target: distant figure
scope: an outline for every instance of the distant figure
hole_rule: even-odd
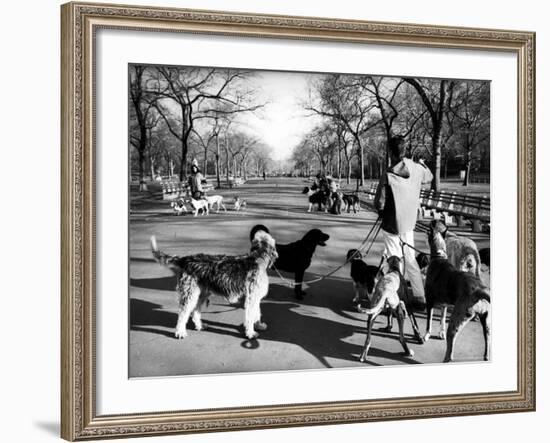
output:
[[[381,176],[374,202],[376,208],[382,220],[382,228],[384,240],[384,253],[386,257],[396,256],[401,258],[404,254],[405,277],[410,281],[414,297],[421,304],[425,304],[424,290],[421,273],[416,259],[414,250],[402,244],[402,241],[414,247],[414,237],[413,232],[416,224],[421,186],[432,182],[433,175],[421,159],[419,164],[405,157],[404,137],[398,136],[393,136],[388,143],[391,165],[387,171]]]
[[[263,171],[263,179],[265,182],[266,178],[266,173],[264,169]]]
[[[198,167],[198,162],[194,158],[191,168],[191,175],[189,178],[189,184],[191,196],[193,199],[198,200],[204,198],[205,193],[204,192],[202,183],[204,178]]]

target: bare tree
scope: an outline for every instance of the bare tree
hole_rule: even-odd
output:
[[[181,160],[179,174],[181,180],[185,179],[189,139],[197,119],[204,118],[213,118],[222,114],[231,114],[254,111],[263,105],[252,104],[253,90],[244,88],[243,82],[253,74],[249,72],[238,70],[210,68],[178,67],[157,67],[147,86],[159,97],[155,104],[156,108],[172,134],[180,143]]]
[[[151,129],[158,123],[158,118],[154,111],[155,99],[147,92],[145,83],[146,79],[146,66],[130,65],[130,99],[132,105],[130,109],[130,121],[132,122],[130,130],[130,143],[138,151],[139,175],[139,191],[147,190],[147,187],[144,176],[144,167],[146,151],[148,147],[148,136]]]
[[[306,109],[331,120],[343,124],[354,140],[354,144],[357,150],[360,164],[359,186],[364,184],[364,148],[362,140],[362,135],[380,123],[380,118],[373,118],[373,113],[376,103],[370,95],[365,94],[360,85],[360,76],[329,74],[324,77],[322,81],[315,85],[319,99],[319,104],[306,103]]]
[[[420,80],[413,78],[405,78],[404,81],[411,85],[417,92],[426,108],[431,121],[431,150],[434,179],[432,183],[434,190],[440,191],[441,166],[441,158],[442,138],[444,126],[444,119],[446,114],[452,105],[454,82],[447,80]]]
[[[490,95],[489,94],[489,84],[486,82],[474,82],[468,81],[458,84],[455,105],[450,112],[458,121],[457,128],[464,155],[464,175],[463,186],[468,186],[470,177],[472,162],[472,155],[475,148],[489,139],[490,134],[488,122],[490,117],[489,108]]]

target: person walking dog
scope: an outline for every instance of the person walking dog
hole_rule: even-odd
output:
[[[191,197],[196,200],[203,199],[205,195],[203,188],[202,182],[204,178],[201,172],[198,167],[198,163],[196,159],[193,159],[191,170],[191,175],[189,178],[189,185],[190,189]]]
[[[396,256],[404,258],[405,278],[410,281],[413,297],[421,305],[425,305],[425,298],[420,269],[415,258],[415,251],[405,244],[414,245],[414,236],[413,232],[416,224],[420,202],[420,193],[422,185],[431,183],[434,176],[421,159],[418,163],[404,157],[405,151],[404,140],[403,136],[392,136],[388,142],[388,148],[390,156],[390,166],[385,173],[381,176],[375,197],[374,204],[382,220],[381,227],[384,243],[384,253],[386,257]]]

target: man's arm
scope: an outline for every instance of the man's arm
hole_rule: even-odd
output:
[[[424,162],[422,158],[419,161],[419,165],[421,166],[422,178],[422,184],[429,184],[432,182],[433,178],[433,174]]]
[[[377,211],[380,213],[383,211],[386,203],[386,192],[387,178],[385,172],[380,178],[376,192],[374,201],[374,205]]]

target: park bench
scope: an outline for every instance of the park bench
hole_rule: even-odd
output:
[[[369,188],[364,190],[364,191],[367,195],[367,198],[370,200],[374,200],[376,193],[378,185],[376,182],[372,182]]]
[[[162,196],[163,200],[175,200],[185,196],[187,192],[187,184],[178,180],[164,180],[161,182],[162,192]]]
[[[457,226],[465,226],[467,220],[471,221],[473,232],[481,232],[490,225],[490,198],[486,196],[477,196],[462,194],[456,192],[440,191],[437,192],[432,190],[422,189],[420,195],[420,213],[423,218],[431,218],[436,219],[443,218],[446,224],[452,224],[454,216]],[[375,196],[378,184],[373,183],[368,189],[363,190],[369,200],[373,200]]]
[[[161,182],[162,190],[163,200],[174,200],[185,197],[188,193],[188,184],[177,180],[164,180]],[[204,192],[209,192],[214,190],[214,186],[205,179],[202,182]]]
[[[235,177],[237,178],[230,178],[229,182],[229,186],[230,188],[242,186],[245,182],[243,178],[239,177]]]
[[[447,224],[452,223],[454,217],[458,226],[464,226],[467,219],[472,222],[472,228],[474,232],[482,232],[484,227],[490,223],[490,198],[485,196],[477,196],[462,194],[455,192],[426,190],[422,189],[420,196],[422,217],[430,217],[436,219],[442,217]]]
[[[203,189],[205,192],[209,192],[214,190],[214,185],[210,183],[208,183],[205,179],[203,182]]]

